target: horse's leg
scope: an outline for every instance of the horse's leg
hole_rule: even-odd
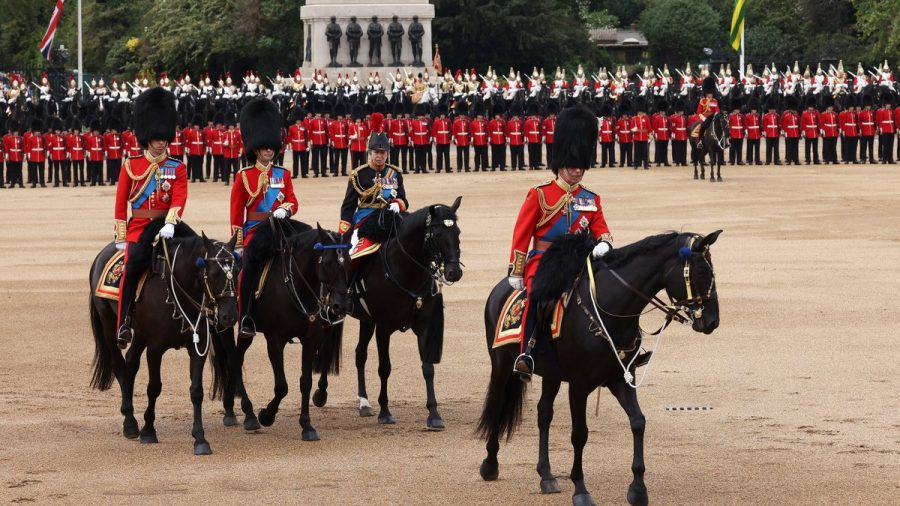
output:
[[[239,339],[236,346],[232,371],[232,375],[238,395],[241,397],[241,409],[245,417],[243,425],[245,431],[259,430],[261,426],[255,413],[253,405],[246,390],[243,378],[243,365],[246,351],[252,343],[253,339]]]
[[[557,480],[552,473],[549,458],[549,431],[554,413],[553,404],[560,388],[561,382],[558,378],[544,377],[542,381],[542,391],[538,406],[539,450],[538,460],[536,469],[541,478],[540,486],[542,494],[559,493],[560,489]]]
[[[192,435],[194,438],[194,455],[208,455],[212,454],[211,447],[206,439],[202,421],[202,406],[204,393],[203,384],[203,371],[207,357],[198,355],[193,348],[189,348],[188,351],[190,358],[190,375],[191,383],[189,391],[191,400],[193,407],[193,420]]]
[[[274,423],[281,401],[288,393],[288,386],[284,370],[284,358],[283,353],[286,340],[276,336],[270,336],[266,335],[268,356],[273,370],[274,382],[274,397],[268,404],[266,408],[261,409],[258,416],[260,423],[264,426],[270,426]]]
[[[724,156],[720,156],[718,165],[717,174],[717,178],[718,182],[722,182],[723,180],[721,176],[721,167],[723,163],[723,160]]]
[[[224,414],[223,419],[223,424],[228,427],[237,425],[237,421],[234,411],[234,399],[237,388],[237,383],[234,375],[230,373],[234,370],[235,351],[236,351],[235,343],[232,335],[230,339],[228,336],[223,335],[221,341],[227,357],[228,357],[225,366],[229,371],[228,378],[223,387],[222,400]]]
[[[365,382],[365,367],[367,359],[367,349],[375,330],[375,325],[371,323],[361,321],[359,327],[359,339],[355,355],[355,364],[357,369],[358,385],[359,413],[361,417],[367,417],[375,415],[368,400]]]
[[[152,349],[148,349],[146,355],[147,359],[148,371],[147,399],[148,403],[145,413],[144,418],[145,423],[140,432],[140,443],[159,443],[154,426],[155,416],[155,406],[157,399],[161,392],[162,385],[161,380],[161,361],[164,350]]]
[[[301,411],[299,419],[299,423],[301,427],[301,439],[304,441],[318,441],[319,437],[310,420],[309,409],[310,393],[312,385],[312,378],[313,360],[316,354],[316,350],[311,339],[302,345],[302,360],[300,381],[301,401]]]
[[[569,383],[569,400],[572,422],[571,437],[574,453],[573,463],[570,476],[575,488],[573,495],[573,506],[591,506],[595,504],[585,485],[584,480],[582,460],[584,447],[588,438],[588,428],[586,422],[586,411],[587,397],[594,388],[588,389],[581,385]]]
[[[129,439],[135,439],[140,435],[138,423],[134,415],[134,411],[133,400],[135,379],[140,366],[140,359],[145,346],[141,343],[136,341],[128,351],[124,360],[119,353],[115,351],[115,356],[114,361],[118,363],[121,361],[121,366],[117,365],[115,374],[119,383],[121,392],[121,413],[124,417],[123,426],[123,436]]]
[[[608,386],[611,392],[616,398],[628,416],[633,436],[634,449],[632,466],[633,480],[628,489],[627,498],[628,502],[633,505],[648,505],[648,497],[644,479],[645,466],[643,453],[645,424],[645,418],[638,404],[636,389],[630,387],[620,380]]]
[[[376,339],[379,361],[378,372],[381,382],[380,391],[378,399],[380,410],[378,417],[378,424],[395,424],[396,422],[389,410],[388,387],[388,380],[392,370],[389,351],[390,337],[391,333],[377,326],[376,331]]]
[[[700,154],[700,169],[701,167],[700,179],[703,180],[705,179],[705,170],[706,154],[702,154],[701,156]]]
[[[437,408],[438,404],[436,398],[434,384],[434,364],[422,362],[422,372],[425,380],[427,397],[426,406],[429,412],[428,418],[426,420],[426,426],[427,430],[437,431],[441,431],[445,429],[445,424]]]
[[[698,168],[698,160],[696,154],[693,158],[694,174],[694,179],[697,180],[699,179]]]
[[[327,369],[321,372],[319,380],[317,384],[317,388],[312,397],[313,403],[316,407],[324,407],[327,401],[328,375]]]

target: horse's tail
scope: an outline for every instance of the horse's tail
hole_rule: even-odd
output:
[[[90,384],[93,389],[97,389],[103,391],[107,390],[111,387],[114,375],[113,349],[111,350],[104,333],[104,328],[101,316],[98,308],[95,302],[93,292],[93,268],[92,266],[90,283],[91,293],[89,296],[89,309],[92,333],[94,338],[95,348],[93,360],[93,369],[92,378]]]
[[[511,366],[507,367],[503,364],[494,363],[490,381],[483,408],[476,430],[480,438],[490,441],[505,437],[508,441],[521,423],[523,406],[527,385],[514,375]]]
[[[223,339],[230,336],[229,331],[219,332],[214,332],[210,329],[211,337],[210,360],[212,364],[212,381],[209,395],[211,400],[220,399],[224,391],[225,386],[229,380],[230,370],[228,363],[228,347],[224,345]]]
[[[431,317],[429,320],[428,327],[424,341],[420,350],[420,358],[423,363],[436,364],[440,363],[442,357],[442,353],[444,332],[444,313],[443,298],[442,294],[438,294],[433,301],[434,307]]]
[[[320,374],[324,372],[328,374],[338,375],[340,371],[342,348],[343,322],[317,331],[324,334],[318,338],[321,339],[317,360],[313,360],[313,372]]]

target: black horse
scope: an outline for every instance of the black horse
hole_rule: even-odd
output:
[[[719,320],[715,280],[709,249],[721,231],[706,236],[674,232],[650,237],[608,253],[602,260],[595,260],[580,274],[573,274],[572,245],[565,239],[558,241],[545,255],[536,278],[550,274],[562,292],[572,290],[563,316],[560,339],[542,345],[544,358],[537,361],[535,373],[543,376],[542,393],[538,406],[538,423],[540,434],[537,470],[541,478],[541,493],[559,492],[559,486],[550,469],[548,450],[549,427],[553,417],[553,402],[563,380],[569,383],[569,399],[572,421],[572,442],[575,454],[570,476],[575,486],[573,501],[576,506],[594,504],[585,486],[582,467],[582,454],[588,435],[585,412],[588,395],[599,386],[608,387],[628,415],[634,438],[633,480],[626,497],[631,504],[647,504],[647,495],[644,483],[643,439],[645,419],[639,407],[633,379],[642,336],[639,319],[648,303],[667,312],[667,320],[690,321],[695,331],[709,334],[718,326]],[[519,352],[517,345],[493,347],[494,333],[501,308],[512,290],[504,278],[492,291],[485,306],[485,323],[492,370],[486,399],[477,430],[487,442],[487,456],[479,469],[483,480],[495,480],[499,474],[498,454],[500,436],[510,437],[521,421],[525,384],[513,373],[513,365]],[[655,294],[664,289],[673,301],[670,305],[662,304]],[[592,244],[580,250],[586,259]],[[590,283],[595,279],[596,297]],[[559,246],[560,255],[550,255]],[[578,236],[571,236],[577,248]]]
[[[725,151],[730,145],[728,130],[728,120],[726,115],[720,112],[714,115],[704,133],[702,143],[698,143],[698,137],[691,135],[690,140],[692,149],[694,170],[694,179],[705,179],[705,166],[706,156],[710,155],[710,182],[722,181],[721,170],[725,157]],[[694,123],[688,128],[692,131],[699,123]],[[699,175],[697,170],[698,162],[701,168]]]
[[[242,367],[245,354],[253,339],[239,339],[230,366],[231,374],[223,395],[225,426],[237,425],[233,407],[235,390],[241,394],[241,408],[245,415],[244,428],[249,431],[273,424],[282,399],[287,395],[288,387],[284,369],[284,346],[298,337],[303,347],[300,384],[302,401],[300,423],[302,441],[316,441],[320,438],[310,421],[309,402],[313,372],[338,372],[340,356],[340,333],[335,337],[328,329],[342,320],[350,305],[348,290],[349,264],[348,248],[340,243],[341,235],[296,221],[271,219],[259,227],[245,253],[260,258],[271,258],[268,277],[251,307],[251,315],[258,331],[264,334],[275,380],[274,397],[256,418],[242,380]]]
[[[355,275],[357,289],[351,314],[360,321],[359,340],[356,350],[356,363],[358,378],[359,415],[365,417],[373,415],[365,384],[365,368],[370,340],[375,335],[379,360],[378,374],[381,380],[378,424],[396,424],[389,408],[387,388],[392,366],[389,351],[390,337],[396,331],[413,330],[417,337],[422,370],[426,385],[428,415],[425,427],[430,430],[443,430],[445,425],[438,411],[434,387],[434,365],[441,361],[444,326],[443,298],[439,285],[455,283],[462,277],[457,211],[461,202],[461,195],[451,206],[431,205],[392,221],[378,254],[363,260]],[[327,390],[327,375],[323,374],[313,398],[317,406],[323,405]],[[367,219],[371,223],[396,217],[390,210],[383,210]]]
[[[139,436],[142,443],[158,443],[154,426],[156,401],[162,389],[160,374],[162,356],[169,349],[186,348],[190,357],[190,395],[193,406],[193,421],[194,453],[199,456],[213,453],[205,437],[202,421],[203,373],[207,352],[222,353],[224,349],[216,338],[217,327],[232,327],[238,318],[235,284],[237,273],[234,254],[235,237],[226,244],[198,236],[183,223],[176,226],[176,238],[161,241],[152,249],[152,257],[128,265],[154,264],[144,283],[135,308],[133,321],[134,339],[124,359],[117,346],[116,327],[116,301],[94,295],[104,267],[115,251],[114,243],[107,245],[94,260],[90,272],[90,315],[95,347],[92,387],[101,390],[109,390],[114,376],[122,390],[121,412],[124,417],[123,435],[131,440]],[[144,348],[147,352],[149,379],[147,388],[148,404],[144,417],[144,427],[139,431],[133,408],[134,383]],[[149,245],[163,224],[159,218],[147,226],[138,243]],[[227,382],[227,371],[214,369],[213,394],[217,393],[221,384],[216,374],[221,372]]]

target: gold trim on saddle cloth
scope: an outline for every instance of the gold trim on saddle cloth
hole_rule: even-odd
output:
[[[94,291],[95,296],[115,301],[119,300],[121,278],[124,270],[124,251],[117,250],[106,263],[101,271],[101,277]],[[137,290],[135,300],[139,299],[144,285],[149,276],[149,271],[144,273],[139,281]]]

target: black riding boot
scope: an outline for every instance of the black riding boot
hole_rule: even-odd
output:
[[[539,324],[543,312],[539,310],[539,303],[535,301],[529,301],[523,337],[526,341],[524,350],[517,358],[514,366],[514,370],[523,382],[530,382],[535,366],[532,353],[538,342],[538,330],[544,326]]]
[[[254,321],[250,315],[255,292],[258,284],[260,275],[258,263],[253,261],[245,253],[241,274],[241,278],[239,298],[240,302],[239,331],[238,337],[248,339],[254,337],[256,332],[256,326]]]
[[[133,336],[133,332],[131,328],[131,321],[132,311],[138,283],[140,276],[140,272],[132,272],[126,267],[120,290],[120,306],[121,310],[120,319],[120,325],[117,334],[117,343],[119,348],[124,350],[128,347],[132,340]]]

